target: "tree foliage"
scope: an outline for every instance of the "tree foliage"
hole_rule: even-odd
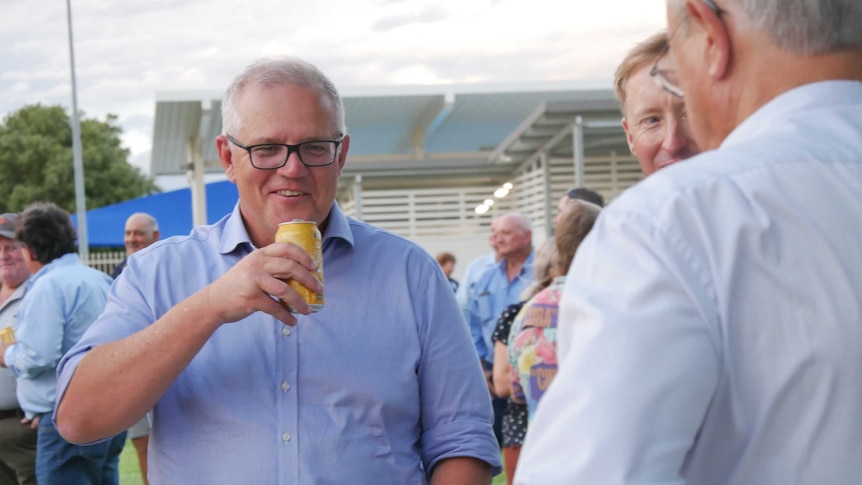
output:
[[[71,213],[76,212],[72,142],[72,133],[69,116],[61,106],[44,106],[38,104],[27,106],[7,116],[0,125],[0,195],[0,212],[19,211],[31,202],[40,201],[54,202]],[[82,155],[84,171],[84,182],[87,210],[158,192],[153,179],[142,174],[140,170],[128,163],[129,150],[121,146],[121,128],[116,124],[117,116],[108,114],[105,121],[81,118]]]

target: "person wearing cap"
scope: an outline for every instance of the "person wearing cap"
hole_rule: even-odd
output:
[[[17,396],[26,417],[37,429],[36,474],[39,485],[95,484],[112,485],[118,484],[118,457],[125,443],[125,431],[101,443],[84,446],[72,444],[59,435],[53,421],[53,412],[57,394],[56,367],[61,358],[79,339],[104,308],[111,282],[109,275],[83,265],[77,254],[76,232],[68,212],[52,203],[33,203],[22,212],[15,235],[23,247],[24,258],[32,274],[18,311],[19,327],[16,342],[8,345],[0,342],[1,365],[9,368],[17,376]]]
[[[37,432],[25,419],[16,395],[16,376],[8,369],[0,367],[0,485],[36,485],[35,471]],[[16,316],[19,305],[24,296],[30,272],[24,258],[22,247],[15,237],[19,216],[13,213],[0,214],[0,330],[10,328],[17,333],[18,323]]]

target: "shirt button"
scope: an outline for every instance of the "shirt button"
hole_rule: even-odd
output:
[[[281,385],[281,389],[286,392],[290,389],[290,386],[288,382],[284,381]]]
[[[283,433],[282,435],[282,439],[285,443],[290,441],[291,437],[292,436],[288,433]]]
[[[289,327],[283,327],[282,332],[283,336],[287,337],[288,336],[291,334],[291,331]]]

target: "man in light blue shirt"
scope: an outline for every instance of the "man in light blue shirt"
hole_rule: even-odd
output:
[[[498,320],[505,309],[510,305],[521,301],[521,295],[534,279],[532,240],[532,225],[527,217],[518,213],[508,213],[495,221],[494,240],[493,245],[501,257],[501,262],[485,271],[470,291],[470,296],[466,316],[471,335],[482,366],[489,391],[491,392],[495,417],[494,430],[498,443],[502,445],[502,418],[508,401],[495,395],[491,378],[494,356],[494,347],[491,339]]]
[[[419,247],[399,237],[345,216],[334,202],[337,182],[349,148],[341,99],[332,83],[315,67],[296,58],[258,60],[231,84],[222,103],[223,134],[217,138],[218,153],[228,178],[238,185],[240,200],[232,213],[213,225],[195,228],[189,236],[168,238],[132,255],[123,274],[113,286],[105,312],[60,365],[60,390],[65,393],[57,408],[57,424],[65,437],[88,443],[126,428],[150,412],[149,483],[349,484],[488,484],[493,470],[500,470],[500,453],[492,433],[492,412],[475,354],[451,289],[435,260]],[[316,222],[323,236],[323,261],[315,261],[297,245],[272,242],[279,223],[297,219]],[[325,295],[325,306],[315,313],[287,283],[289,278]],[[314,277],[314,267],[323,264],[325,286]]]
[[[25,258],[32,274],[18,312],[17,342],[8,346],[0,344],[4,363],[17,377],[17,396],[26,418],[38,427],[36,463],[36,478],[40,485],[84,483],[118,484],[118,459],[125,440],[125,432],[105,442],[90,446],[78,446],[65,441],[59,436],[52,422],[52,415],[57,393],[56,366],[63,354],[75,344],[104,308],[111,280],[108,275],[83,265],[76,254],[76,234],[68,213],[52,203],[34,203],[23,211],[17,233],[18,240],[24,245]]]
[[[471,290],[468,306],[468,322],[475,346],[481,360],[490,364],[493,363],[493,345],[491,338],[498,319],[505,308],[510,305],[519,302],[521,294],[533,281],[534,275],[532,264],[533,256],[531,223],[526,216],[515,212],[499,217],[495,234],[495,243],[501,257],[501,261],[484,272]]]

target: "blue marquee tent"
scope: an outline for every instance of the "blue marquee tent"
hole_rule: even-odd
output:
[[[186,188],[157,194],[150,195],[87,211],[88,241],[90,247],[124,247],[123,238],[125,220],[132,214],[138,212],[147,212],[158,220],[161,238],[189,234],[192,228],[192,202],[190,189]],[[207,223],[214,223],[233,210],[238,198],[236,185],[228,181],[206,183]],[[77,216],[72,215],[73,222],[77,229]]]

